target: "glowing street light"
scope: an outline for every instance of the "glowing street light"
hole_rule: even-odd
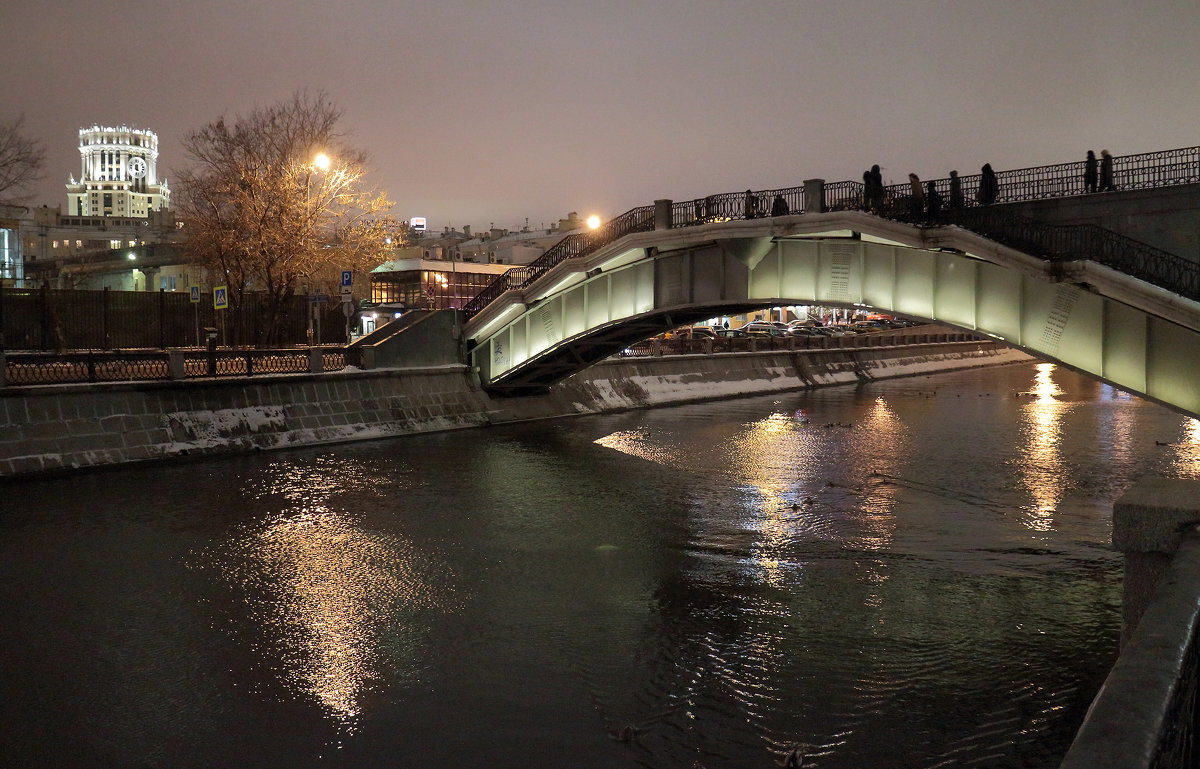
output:
[[[599,216],[593,214],[587,218],[586,223],[589,229],[593,230],[597,229],[601,225],[601,221]]]
[[[324,153],[318,153],[313,160],[313,166],[324,172],[330,168],[331,162],[330,158]]]

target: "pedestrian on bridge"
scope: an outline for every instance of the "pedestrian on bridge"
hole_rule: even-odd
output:
[[[950,198],[949,203],[951,210],[963,208],[964,201],[961,182],[956,170],[949,171],[949,194]]]
[[[910,210],[912,217],[914,221],[919,221],[923,214],[925,206],[924,191],[919,177],[914,173],[909,173],[910,191],[911,191]]]
[[[995,173],[989,163],[985,163],[981,169],[981,175],[979,187],[977,194],[977,200],[980,205],[989,205],[994,204],[998,196],[999,186]]]
[[[873,198],[871,204],[875,212],[882,211],[884,204],[885,194],[880,166],[877,163],[870,168]]]
[[[1085,191],[1089,193],[1093,193],[1097,191],[1098,183],[1098,169],[1097,160],[1093,151],[1088,149],[1085,164],[1084,179]]]
[[[931,224],[936,223],[940,217],[940,213],[942,205],[942,196],[938,193],[934,180],[927,182],[927,191],[926,195],[927,203],[927,222]]]
[[[1115,191],[1113,164],[1113,158],[1107,149],[1101,152],[1100,175],[1100,191]]]
[[[752,219],[758,217],[758,199],[749,188],[745,194],[745,219]]]

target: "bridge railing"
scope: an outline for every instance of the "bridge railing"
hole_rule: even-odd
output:
[[[918,220],[930,224],[959,226],[995,241],[1032,255],[1053,261],[1089,260],[1194,300],[1200,300],[1200,265],[1177,255],[1095,225],[1057,225],[1042,223],[996,207],[980,206],[943,211],[935,221]],[[895,219],[914,221],[913,216],[896,214]]]
[[[654,229],[654,206],[644,206],[625,212],[594,232],[569,235],[528,266],[512,269],[496,279],[462,308],[468,320],[507,290],[523,287],[565,259],[586,255],[630,233]],[[716,222],[802,213],[806,211],[803,186],[778,189],[725,193],[671,203],[672,227],[692,226]],[[1114,185],[1121,190],[1149,189],[1200,182],[1200,146],[1113,157]],[[996,172],[998,204],[1085,194],[1085,161],[1079,161]],[[1175,291],[1173,285],[1191,285],[1193,279],[1182,264],[1166,263],[1187,261],[1141,243],[1130,257],[1131,239],[1118,242],[1102,235],[1055,235],[1039,230],[1036,238],[1068,239],[1083,248],[1085,237],[1110,259],[1109,266],[1125,271],[1117,263],[1126,263],[1138,271],[1128,273]],[[924,221],[921,211],[913,211],[913,195],[909,183],[885,185],[881,201],[867,201],[863,182],[850,180],[824,184],[823,210],[869,210],[890,218]],[[946,208],[961,211],[990,208],[978,201],[981,173],[960,176],[954,185],[949,177],[923,182],[922,190],[932,181]],[[1014,224],[1008,231],[1010,239],[1033,233],[1031,226]],[[1092,258],[1088,252],[1076,250],[1071,258]],[[1151,279],[1144,275],[1167,276]],[[1178,292],[1195,299],[1192,293]],[[1158,280],[1172,281],[1167,286]]]
[[[654,206],[645,206],[630,210],[588,233],[577,233],[566,236],[529,265],[511,269],[499,276],[463,307],[466,318],[472,317],[506,291],[524,287],[563,261],[590,253],[630,233],[653,230],[654,224]]]

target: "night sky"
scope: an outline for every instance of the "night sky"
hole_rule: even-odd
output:
[[[659,198],[687,199],[720,192],[799,185],[805,178],[856,179],[874,162],[884,167],[884,181],[977,172],[984,161],[1001,170],[1081,159],[1088,148],[1120,155],[1200,144],[1200,7],[1195,0],[936,1],[932,0],[637,0],[515,0],[268,2],[73,2],[2,0],[0,15],[0,119],[26,114],[26,132],[42,137],[47,149],[47,175],[32,202],[66,206],[66,177],[79,174],[78,129],[96,124],[148,127],[160,138],[159,175],[173,180],[184,161],[180,138],[205,123],[285,100],[298,89],[322,90],[345,111],[343,127],[372,158],[371,184],[387,191],[400,218],[426,216],[431,227],[543,226],[572,211],[608,217]]]

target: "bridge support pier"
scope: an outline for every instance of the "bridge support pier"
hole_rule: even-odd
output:
[[[1184,531],[1195,527],[1200,521],[1200,481],[1149,477],[1139,481],[1131,487],[1113,504],[1113,544],[1124,556],[1122,647],[1129,641],[1182,540]]]

